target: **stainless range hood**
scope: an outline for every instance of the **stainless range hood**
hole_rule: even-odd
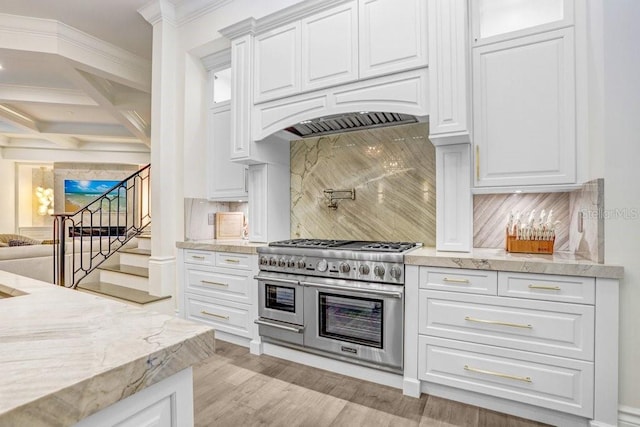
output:
[[[392,126],[413,123],[418,121],[416,117],[409,115],[397,113],[379,112],[359,112],[334,115],[301,122],[285,129],[285,130],[302,138],[314,137],[337,133],[382,127]]]

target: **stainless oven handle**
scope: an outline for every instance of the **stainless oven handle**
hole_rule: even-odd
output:
[[[304,327],[299,327],[283,325],[279,323],[274,323],[266,321],[259,319],[255,319],[254,323],[259,325],[268,326],[276,328],[294,332],[298,333],[302,333],[304,331]]]
[[[311,287],[329,289],[347,291],[363,293],[377,295],[385,296],[389,296],[400,299],[402,298],[403,294],[402,292],[390,291],[379,290],[373,289],[351,288],[340,286],[331,285],[314,283],[310,282],[300,282],[300,285],[307,287]]]
[[[277,278],[262,276],[257,275],[253,277],[255,278],[254,279],[261,281],[267,281],[271,282],[288,284],[297,285],[299,284],[299,281],[290,279]]]

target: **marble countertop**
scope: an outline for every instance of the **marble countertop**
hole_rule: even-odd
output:
[[[15,296],[0,299],[0,425],[31,426],[69,426],[108,406],[203,360],[214,354],[214,332],[210,327],[161,314],[150,312],[125,304],[5,272],[0,270],[0,292]]]
[[[176,242],[176,247],[184,249],[190,249],[214,251],[221,252],[229,252],[247,254],[257,254],[257,248],[269,245],[266,243],[251,242],[246,240],[197,240],[193,241]]]
[[[624,268],[620,266],[601,264],[595,263],[589,260],[582,259],[571,253],[557,252],[552,255],[509,253],[503,250],[495,249],[474,248],[470,253],[437,251],[431,247],[424,247],[412,251],[405,256],[405,264],[410,265],[504,271],[536,273],[619,279],[623,277]]]

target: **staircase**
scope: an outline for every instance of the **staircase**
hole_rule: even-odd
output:
[[[134,238],[133,243],[122,248],[106,263],[96,269],[97,274],[93,274],[77,285],[76,289],[85,292],[95,294],[143,308],[168,314],[174,314],[174,302],[170,295],[157,296],[149,293],[149,272],[148,265],[151,252],[151,234],[143,233]],[[97,277],[95,281],[89,280]]]

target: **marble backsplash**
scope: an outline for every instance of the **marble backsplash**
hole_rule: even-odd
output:
[[[214,226],[208,224],[208,214],[218,212],[243,212],[246,218],[248,215],[248,202],[213,202],[205,199],[184,198],[184,208],[185,216],[184,220],[185,228],[185,241],[209,240],[214,239]]]
[[[557,227],[557,234],[554,251],[568,251],[595,262],[604,263],[604,222],[603,217],[604,183],[601,178],[584,184],[581,189],[570,192],[474,195],[474,248],[504,248],[505,240],[505,227],[509,211],[516,210],[528,212],[535,208],[539,215],[541,209],[548,211],[552,209],[556,220],[560,221]]]
[[[552,209],[555,220],[560,221],[556,229],[556,240],[554,246],[554,251],[569,251],[570,197],[569,192],[558,192],[556,193],[524,193],[502,194],[474,195],[473,199],[474,205],[474,238],[473,243],[475,248],[504,248],[507,217],[511,211],[518,211],[527,215],[535,208],[537,218],[543,208],[548,212]]]
[[[358,131],[301,140],[291,141],[291,238],[311,238],[416,241],[428,246],[435,246],[435,149],[428,139],[428,125],[424,123]],[[329,201],[324,193],[324,189],[343,190],[355,189],[355,200],[338,200],[336,210],[327,207]]]

